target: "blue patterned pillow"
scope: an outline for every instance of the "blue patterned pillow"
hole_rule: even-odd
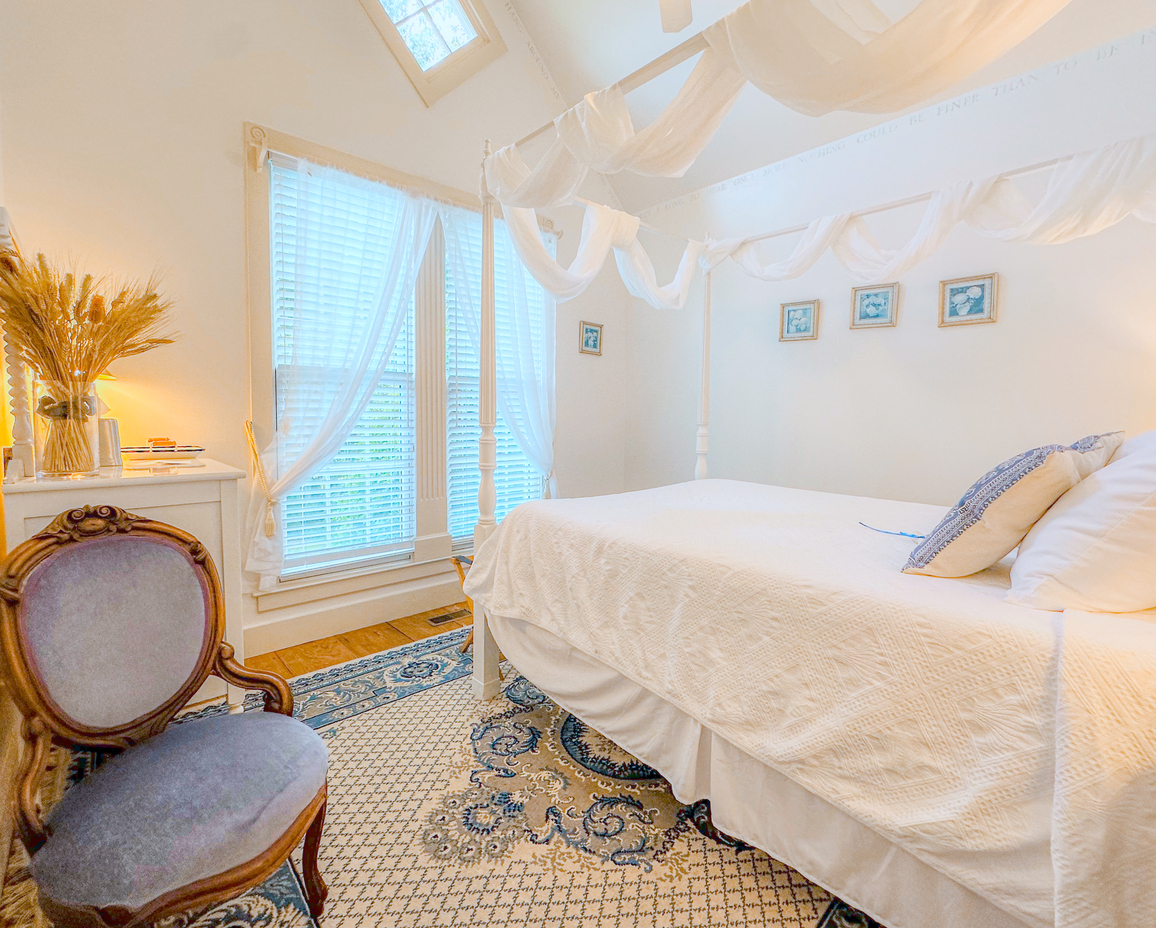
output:
[[[1048,445],[1027,451],[1004,462],[986,474],[970,488],[939,524],[913,551],[903,571],[941,577],[959,577],[971,574],[995,564],[1016,547],[1039,518],[1066,492],[1087,476],[1105,465],[1123,441],[1123,432],[1087,436],[1070,446]]]

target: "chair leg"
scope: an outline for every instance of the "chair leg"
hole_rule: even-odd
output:
[[[323,802],[306,834],[303,851],[303,878],[305,885],[306,898],[311,916],[316,919],[323,914],[325,902],[328,894],[328,888],[320,873],[318,865],[318,856],[327,804]]]

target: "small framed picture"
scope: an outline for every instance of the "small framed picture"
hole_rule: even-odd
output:
[[[808,340],[817,338],[817,334],[819,311],[819,300],[781,304],[780,334],[779,341]]]
[[[850,328],[894,327],[897,322],[899,283],[892,283],[871,287],[853,288]]]
[[[602,325],[583,321],[580,324],[580,354],[602,355]]]
[[[980,323],[991,323],[996,321],[997,299],[997,273],[986,276],[956,279],[940,282],[940,327],[947,326]]]

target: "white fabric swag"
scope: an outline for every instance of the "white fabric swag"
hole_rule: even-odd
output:
[[[699,261],[704,271],[713,270],[729,256],[752,276],[772,282],[800,277],[830,248],[841,261],[857,284],[874,284],[896,279],[933,254],[961,222],[982,235],[1008,242],[1058,244],[1102,231],[1130,215],[1147,222],[1156,222],[1156,135],[1127,140],[1065,159],[1054,167],[1045,193],[1036,206],[1005,176],[960,183],[936,192],[928,203],[918,230],[906,244],[894,250],[880,245],[863,218],[846,214],[824,217],[812,222],[788,259],[768,262],[760,254],[760,242],[740,239],[708,242]]]
[[[924,0],[894,25],[870,0],[752,0],[704,31],[708,46],[677,96],[650,126],[636,132],[619,86],[595,92],[555,120],[556,140],[532,170],[513,145],[488,157],[485,167],[488,191],[505,206],[539,208],[567,203],[572,199],[589,170],[612,174],[625,170],[650,176],[681,177],[709,142],[747,81],[799,112],[818,116],[838,109],[877,113],[897,112],[935,95],[1004,54],[1059,12],[1071,0]]]
[[[609,175],[626,170],[650,176],[681,177],[713,137],[743,87],[744,78],[730,66],[726,57],[709,49],[704,52],[685,85],[667,109],[649,127],[636,133],[621,89],[617,85],[586,95],[583,101],[554,120],[558,138],[533,170],[529,169],[516,146],[508,146],[486,159],[486,182],[490,193],[506,206],[537,208],[570,203],[590,169]]]
[[[816,116],[839,110],[872,113],[896,113],[936,95],[992,62],[1037,30],[1068,4],[1071,0],[924,0],[894,24],[869,0],[751,0],[705,31],[712,49],[731,58],[746,80],[765,93],[800,113]]]
[[[485,159],[486,189],[505,207],[520,255],[542,285],[562,301],[579,294],[599,270],[607,252],[605,237],[612,237],[618,263],[629,292],[660,308],[682,307],[693,272],[693,260],[684,260],[675,283],[662,289],[654,283],[652,264],[636,241],[628,241],[624,223],[596,213],[586,248],[569,270],[548,264],[536,250],[536,216],[512,217],[512,207],[529,210],[572,203],[589,170],[611,175],[625,170],[649,176],[681,177],[711,140],[747,81],[799,112],[817,116],[839,109],[878,113],[899,111],[934,95],[991,62],[1043,25],[1071,0],[924,0],[894,25],[870,0],[751,0],[703,32],[708,45],[677,96],[650,126],[636,131],[619,85],[590,94],[555,120],[556,139],[532,170],[513,144]],[[749,249],[737,260],[761,266]],[[835,234],[827,227],[815,233]]]
[[[516,253],[505,223],[495,223],[495,280],[503,298],[497,302],[507,310],[496,329],[496,390],[498,410],[522,453],[549,481],[550,496],[557,497],[557,482],[554,467],[554,438],[556,422],[555,383],[555,308],[547,290],[547,301],[540,326],[533,325],[528,300],[530,275]],[[469,227],[480,223],[478,213],[443,206],[439,211],[445,238],[446,261],[458,301],[469,309],[463,315],[467,337],[472,349],[481,355],[481,238],[469,235]],[[544,255],[549,256],[540,233],[536,233]]]
[[[337,454],[367,407],[386,369],[406,319],[416,280],[438,211],[434,203],[334,169],[297,161],[295,249],[296,253],[293,325],[316,336],[295,341],[293,362],[278,369],[277,389],[279,428],[271,444],[262,451],[261,461],[269,482],[268,497],[256,487],[249,509],[246,569],[258,576],[261,590],[274,587],[285,563],[279,501],[308,480]],[[351,274],[377,283],[361,311],[337,322],[327,312]],[[276,531],[265,533],[266,510],[276,519]],[[309,346],[299,357],[298,341]]]
[[[535,212],[531,209],[508,207],[504,210],[510,235],[520,261],[541,285],[560,301],[572,299],[584,291],[599,273],[609,253],[613,250],[621,277],[629,292],[658,309],[680,309],[685,305],[698,261],[705,246],[697,241],[688,243],[674,280],[665,286],[658,285],[653,264],[636,237],[641,223],[637,217],[594,203],[587,203],[578,252],[568,268],[563,268],[546,249],[542,241]]]

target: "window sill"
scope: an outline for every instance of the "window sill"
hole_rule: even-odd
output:
[[[369,557],[317,564],[290,569],[280,578],[278,589],[296,588],[294,585],[310,581],[325,581],[326,579],[371,573],[394,567],[408,565],[414,563],[414,549],[406,549]]]
[[[257,610],[262,613],[416,580],[425,579],[443,574],[456,578],[449,536],[420,537],[412,558],[402,561],[384,562],[379,560],[367,564],[281,581],[276,589],[256,592]]]

